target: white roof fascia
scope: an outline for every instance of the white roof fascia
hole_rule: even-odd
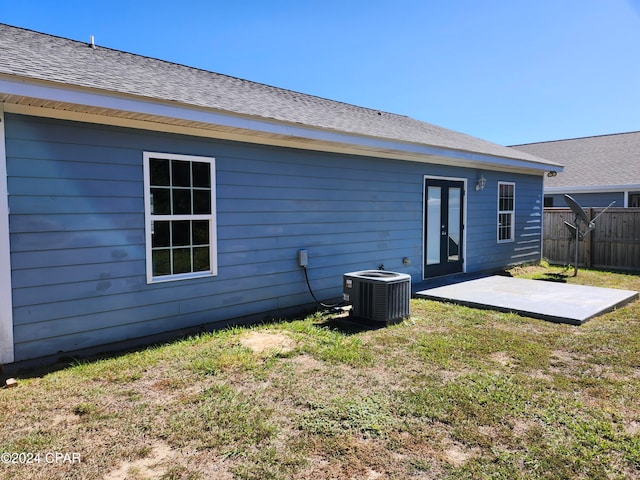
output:
[[[63,86],[48,82],[22,79],[17,81],[14,77],[0,76],[0,93],[92,107],[116,110],[203,123],[265,134],[278,135],[334,144],[347,145],[362,149],[384,152],[390,151],[407,154],[412,161],[423,161],[429,163],[440,163],[449,159],[452,165],[464,165],[490,169],[498,169],[533,171],[540,174],[549,170],[562,171],[562,166],[472,152],[451,149],[376,137],[371,137],[271,120],[179,104],[171,104],[123,94]],[[5,111],[12,111],[8,104]],[[438,157],[438,162],[434,161],[433,157]],[[311,150],[314,145],[305,147]]]

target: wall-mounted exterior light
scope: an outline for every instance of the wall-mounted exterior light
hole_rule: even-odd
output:
[[[484,190],[486,183],[486,178],[481,174],[480,178],[478,179],[475,187],[476,191],[480,191]]]

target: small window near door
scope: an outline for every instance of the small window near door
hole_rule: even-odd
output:
[[[515,223],[515,183],[499,182],[498,185],[498,210],[497,239],[499,243],[514,241]]]

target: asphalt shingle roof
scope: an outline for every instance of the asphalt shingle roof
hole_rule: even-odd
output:
[[[555,177],[545,179],[545,187],[563,187],[590,186],[599,187],[613,185],[640,185],[640,132],[631,132],[598,136],[519,145],[511,147],[564,165],[564,170]]]
[[[0,74],[50,82],[74,87],[87,88],[145,98],[154,101],[171,101],[181,105],[197,107],[346,133],[482,154],[543,164],[547,162],[528,153],[496,144],[404,116],[370,109],[291,91],[212,72],[102,47],[91,48],[87,43],[67,39],[7,25],[0,23]]]

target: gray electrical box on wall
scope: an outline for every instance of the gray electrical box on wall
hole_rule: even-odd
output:
[[[298,250],[297,256],[298,260],[298,265],[301,267],[307,267],[308,265],[308,251],[306,250]]]

